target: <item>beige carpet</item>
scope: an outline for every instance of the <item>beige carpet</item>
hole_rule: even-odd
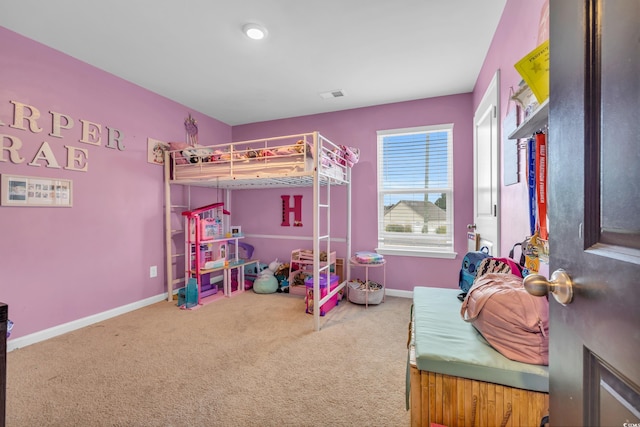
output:
[[[387,297],[386,303],[367,308],[344,301],[321,319],[321,332],[313,332],[313,316],[304,313],[304,297],[285,294],[259,295],[249,291],[214,303],[193,311],[181,310],[171,303],[163,302],[9,353],[7,363],[7,426],[330,426],[409,426],[410,418],[405,406],[406,341],[411,299]]]

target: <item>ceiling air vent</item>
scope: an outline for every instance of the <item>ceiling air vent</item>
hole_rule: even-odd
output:
[[[334,91],[330,91],[322,93],[319,95],[324,99],[337,98],[346,96],[346,94],[344,90],[332,90]]]

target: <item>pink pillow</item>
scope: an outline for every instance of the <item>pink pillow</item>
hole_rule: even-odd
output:
[[[169,142],[169,147],[171,151],[174,151],[172,154],[175,160],[175,164],[188,164],[187,159],[183,155],[181,151],[175,151],[177,150],[183,150],[187,148],[191,148],[191,146],[184,142]]]
[[[188,143],[182,142],[169,142],[170,151],[171,150],[180,150],[191,147]]]

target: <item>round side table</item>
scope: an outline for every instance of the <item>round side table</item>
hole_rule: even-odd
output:
[[[383,259],[381,263],[369,263],[367,264],[358,262],[355,257],[351,257],[349,261],[351,267],[363,267],[365,270],[365,308],[368,308],[368,296],[371,291],[369,287],[369,268],[376,268],[383,267],[383,278],[382,287],[381,291],[383,292],[382,302],[384,302],[385,297],[386,285],[386,260]],[[347,298],[349,301],[349,284],[347,284]]]

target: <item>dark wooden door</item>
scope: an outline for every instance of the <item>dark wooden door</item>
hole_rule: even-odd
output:
[[[640,426],[640,0],[550,0],[550,56],[549,168],[550,270],[564,268],[574,281],[574,300],[565,307],[550,297],[550,425],[555,426]]]

